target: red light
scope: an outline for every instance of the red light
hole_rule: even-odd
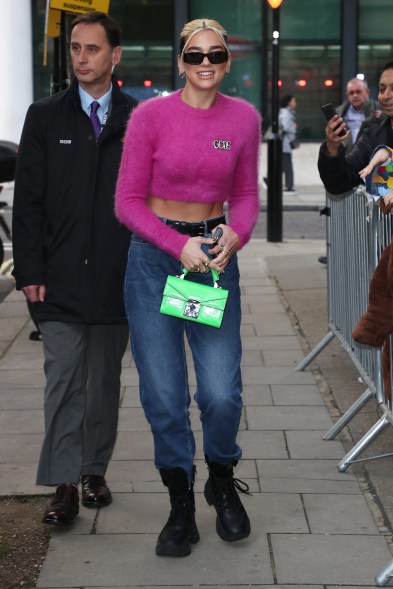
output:
[[[145,80],[144,82],[144,86],[147,87],[151,87],[152,85],[152,84],[151,80]]]
[[[329,79],[326,79],[324,83],[325,87],[332,87],[334,84],[333,80]]]
[[[120,88],[121,87],[123,86],[123,81],[122,80],[118,80],[118,84]]]
[[[282,81],[280,80],[278,80],[277,84],[280,88],[282,85]]]
[[[307,81],[303,79],[301,79],[297,81],[297,85],[301,87],[305,87],[307,85]]]

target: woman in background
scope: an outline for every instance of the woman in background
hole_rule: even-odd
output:
[[[285,181],[284,191],[289,192],[295,192],[294,183],[294,176],[292,158],[292,150],[298,146],[296,135],[296,130],[297,128],[295,111],[296,107],[296,98],[292,95],[287,94],[283,96],[280,101],[279,120],[279,127],[282,133],[283,149],[283,170]]]

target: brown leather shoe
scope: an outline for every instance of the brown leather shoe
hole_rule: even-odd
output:
[[[82,491],[82,504],[86,507],[101,507],[109,505],[112,501],[112,497],[111,492],[107,485],[104,477],[100,475],[85,475],[81,477]]]
[[[78,490],[74,485],[65,483],[58,486],[53,500],[46,511],[42,521],[47,524],[66,525],[72,522],[79,512],[79,497]]]

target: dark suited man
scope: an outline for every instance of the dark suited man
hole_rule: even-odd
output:
[[[75,78],[68,89],[30,105],[22,133],[17,165],[13,214],[13,244],[16,286],[35,307],[34,314],[42,334],[45,363],[45,434],[37,474],[37,485],[57,486],[55,496],[44,517],[44,522],[50,524],[68,524],[79,512],[78,483],[82,483],[82,503],[86,506],[106,506],[113,500],[104,476],[116,441],[120,387],[121,363],[128,341],[128,329],[123,304],[123,282],[130,236],[125,228],[120,226],[113,213],[115,187],[126,124],[136,101],[121,92],[111,70],[121,59],[121,29],[113,19],[104,13],[90,12],[75,19],[71,25],[71,59]],[[88,118],[96,108],[95,121]]]

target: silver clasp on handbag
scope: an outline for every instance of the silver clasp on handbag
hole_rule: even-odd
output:
[[[198,318],[200,309],[200,301],[193,299],[188,299],[186,306],[184,310],[183,314],[185,317]]]

